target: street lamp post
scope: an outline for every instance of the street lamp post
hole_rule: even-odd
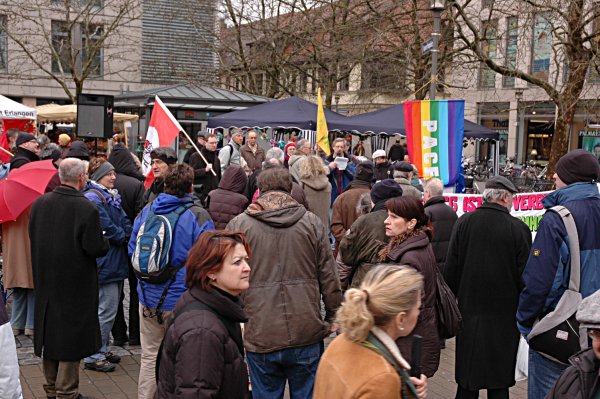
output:
[[[433,13],[434,19],[434,27],[432,35],[432,47],[431,51],[432,55],[431,80],[430,87],[430,100],[435,100],[437,88],[437,80],[438,82],[437,71],[439,38],[440,34],[440,21],[441,13],[445,8],[445,0],[431,0],[430,4],[430,8]]]
[[[524,108],[521,103],[523,98],[524,88],[516,88],[515,91],[515,97],[517,101],[518,124],[517,139],[517,153],[516,159],[518,164],[523,163],[523,146],[524,124]]]

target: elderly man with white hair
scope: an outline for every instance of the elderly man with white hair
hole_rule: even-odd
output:
[[[431,241],[437,264],[441,272],[443,273],[445,261],[452,232],[455,223],[458,218],[456,212],[449,206],[445,202],[443,195],[443,182],[437,178],[432,178],[426,181],[424,189],[424,202],[425,212],[433,226],[434,235]]]

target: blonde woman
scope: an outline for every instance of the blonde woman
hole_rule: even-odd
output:
[[[419,314],[423,284],[423,276],[412,268],[406,266],[380,265],[369,271],[365,277],[359,289],[350,289],[345,294],[345,301],[337,312],[337,321],[343,333],[336,338],[329,346],[322,357],[317,373],[314,391],[314,399],[334,398],[389,399],[411,398],[415,397],[424,398],[427,392],[426,376],[422,374],[420,379],[409,377],[410,367],[394,342],[397,338],[410,335],[416,324]]]
[[[314,156],[309,156],[301,160],[299,168],[300,180],[300,184],[305,193],[308,204],[308,209],[319,217],[326,229],[329,233],[329,208],[332,188],[327,176],[328,171],[320,157]]]

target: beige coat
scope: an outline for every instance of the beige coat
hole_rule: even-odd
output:
[[[29,225],[31,205],[22,212],[15,222],[6,222],[2,224],[2,246],[3,256],[4,282],[5,288],[34,288],[33,280],[31,256],[31,250],[29,234]]]
[[[349,399],[401,399],[401,377],[394,368],[384,357],[369,349],[351,341],[342,334],[333,340],[321,358],[316,377],[313,398],[318,399],[340,398]],[[384,343],[394,355],[398,363],[407,370],[409,366],[403,359],[391,338],[387,337]],[[376,335],[381,339],[381,334]]]
[[[302,179],[300,184],[305,194],[308,205],[308,209],[319,217],[325,228],[329,233],[329,206],[331,195],[331,186],[326,175],[321,175],[307,179]]]

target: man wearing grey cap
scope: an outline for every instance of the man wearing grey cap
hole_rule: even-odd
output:
[[[569,359],[571,365],[563,372],[546,398],[553,399],[592,398],[598,398],[600,394],[600,289],[582,301],[577,312],[576,317],[580,324],[581,328],[587,329],[587,333],[591,342],[591,348],[586,349],[576,354]]]
[[[547,195],[542,201],[546,210],[560,204],[569,210],[576,224],[579,238],[581,279],[580,288],[581,296],[585,298],[600,289],[600,195],[598,191],[597,182],[600,175],[600,167],[595,156],[584,150],[574,150],[561,157],[556,165],[555,179],[557,190]],[[570,254],[567,232],[560,215],[555,212],[546,212],[540,223],[523,276],[524,288],[520,296],[517,317],[519,330],[525,338],[531,330],[534,322],[554,310],[569,284],[570,268]],[[529,357],[528,393],[530,399],[543,399],[566,366],[546,358],[536,351],[530,348]]]
[[[222,173],[232,164],[243,166],[241,160],[240,149],[243,142],[243,131],[236,129],[232,133],[230,142],[222,148],[219,152],[219,157],[221,168]]]
[[[519,338],[515,315],[521,288],[521,275],[528,256],[531,244],[531,233],[524,223],[510,214],[514,194],[519,191],[507,178],[495,176],[487,180],[483,196],[483,204],[473,212],[462,215],[455,224],[449,246],[444,273],[448,285],[456,295],[463,318],[463,327],[456,340],[456,363],[455,376],[458,387],[456,398],[477,398],[479,389],[487,389],[488,398],[509,398],[509,388],[515,384],[515,369]]]

